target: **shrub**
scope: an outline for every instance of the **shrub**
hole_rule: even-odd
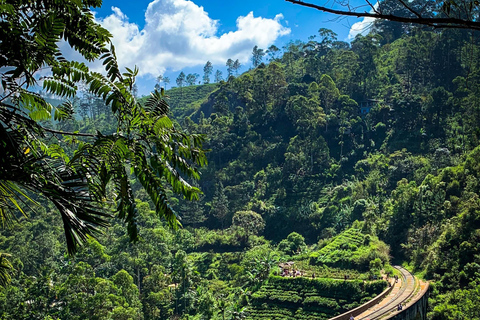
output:
[[[278,249],[288,254],[295,254],[301,252],[306,246],[305,242],[305,238],[301,235],[295,232],[293,232],[288,235],[286,239],[282,240],[279,244]]]

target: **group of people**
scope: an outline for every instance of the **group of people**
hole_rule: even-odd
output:
[[[281,273],[281,276],[284,277],[289,277],[304,276],[304,273],[302,271],[293,269],[293,270],[290,271],[289,269],[283,269]]]

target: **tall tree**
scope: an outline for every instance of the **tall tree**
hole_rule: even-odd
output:
[[[261,63],[265,54],[264,50],[257,47],[259,46],[255,45],[252,51],[252,63],[255,68]]]
[[[267,50],[266,52],[268,55],[270,59],[268,60],[272,61],[276,59],[276,55],[279,53],[280,49],[274,45],[272,44]]]
[[[171,83],[170,82],[170,78],[168,77],[164,77],[163,79],[165,87],[166,90],[167,88],[167,84]]]
[[[200,77],[201,76],[197,73],[195,73],[193,74],[194,82],[197,83],[197,81]],[[200,81],[198,81],[198,84],[200,84]]]
[[[229,202],[227,197],[224,192],[224,187],[221,181],[216,187],[216,191],[212,200],[212,206],[210,214],[214,216],[221,224],[222,230],[228,217],[229,211]]]
[[[205,64],[203,71],[204,71],[203,81],[205,85],[206,84],[210,83],[210,75],[212,74],[213,70],[213,66],[211,62],[210,61],[206,61],[208,62]]]
[[[235,71],[235,75],[238,76],[238,72],[239,70],[242,66],[238,59],[236,59],[232,66],[234,71]]]
[[[220,70],[216,70],[215,77],[215,82],[217,83],[223,80],[222,73]]]
[[[155,86],[156,89],[159,90],[161,89],[161,83],[164,79],[163,75],[159,75],[156,79],[156,83],[157,82]]]
[[[228,77],[232,76],[234,71],[234,62],[233,60],[229,58],[226,63],[227,69]]]
[[[199,74],[195,73],[191,74],[188,74],[186,78],[186,82],[191,86],[191,85],[195,85],[198,78],[199,78]]]
[[[186,79],[186,77],[183,71],[178,75],[178,77],[176,79],[177,86],[181,88],[184,86],[184,83]]]
[[[194,85],[195,83],[195,78],[193,74],[187,74],[186,79],[186,83],[190,86]]]

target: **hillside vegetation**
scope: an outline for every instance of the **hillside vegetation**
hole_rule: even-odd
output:
[[[256,292],[252,296],[252,307],[247,308],[248,315],[246,319],[303,319],[307,320],[320,319],[327,319],[357,307],[382,292],[386,286],[386,282],[382,281],[369,282],[365,284],[363,281],[349,281],[326,279],[288,278],[271,276],[268,280],[267,284],[263,286]]]
[[[350,43],[339,41],[333,32],[323,29],[308,42],[288,43],[281,56],[225,82],[166,90],[174,119],[171,129],[204,134],[209,166],[198,169],[199,181],[188,181],[203,191],[198,201],[187,201],[168,181],[178,177],[170,175],[155,178],[162,182],[171,207],[177,213],[183,228],[172,230],[155,212],[156,206],[128,169],[122,181],[132,184],[131,225],[139,227],[138,242],[132,243],[122,220],[114,218],[109,228],[96,239],[90,238],[75,257],[66,255],[61,216],[52,204],[39,198],[42,207],[0,233],[0,252],[11,254],[4,261],[11,261],[11,284],[0,289],[0,319],[269,319],[324,319],[356,306],[382,291],[386,283],[372,282],[362,288],[363,280],[391,269],[390,264],[405,264],[432,283],[427,319],[434,320],[479,319],[480,259],[480,51],[475,34],[457,29],[436,30],[378,21],[368,35],[359,35]],[[75,108],[83,113],[81,119],[68,119],[60,123],[62,129],[84,133],[117,132],[112,117],[104,104],[86,109],[85,96],[79,95]],[[291,279],[278,277],[278,263],[293,261],[308,277]],[[81,137],[45,142],[59,145],[73,155],[73,146]],[[110,183],[102,188],[115,199],[116,189]],[[351,275],[353,280],[343,281],[343,276]],[[187,162],[177,161],[179,168]]]
[[[172,88],[166,91],[166,96],[165,98],[170,107],[173,117],[178,119],[182,119],[186,116],[190,116],[199,109],[201,104],[207,100],[208,95],[218,87],[218,84],[213,83],[211,84],[197,85]],[[148,97],[144,97],[139,100],[144,103]]]
[[[310,259],[311,264],[316,265],[322,265],[332,267],[338,267],[342,269],[349,269],[363,271],[370,269],[370,262],[379,259],[382,265],[389,262],[389,248],[375,237],[372,239],[371,235],[361,233],[359,229],[350,228],[333,238],[323,241],[322,245],[324,245],[321,249],[311,254]]]

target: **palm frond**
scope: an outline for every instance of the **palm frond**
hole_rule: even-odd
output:
[[[12,221],[17,219],[17,216],[15,214],[16,211],[20,212],[23,216],[28,217],[24,210],[22,206],[26,205],[25,200],[30,202],[33,205],[38,205],[38,203],[29,197],[15,184],[11,181],[4,181],[0,180],[0,221],[3,226],[10,225]]]
[[[11,279],[9,272],[13,270],[13,267],[7,258],[9,258],[11,255],[4,253],[0,253],[0,286],[4,287],[10,283]]]

